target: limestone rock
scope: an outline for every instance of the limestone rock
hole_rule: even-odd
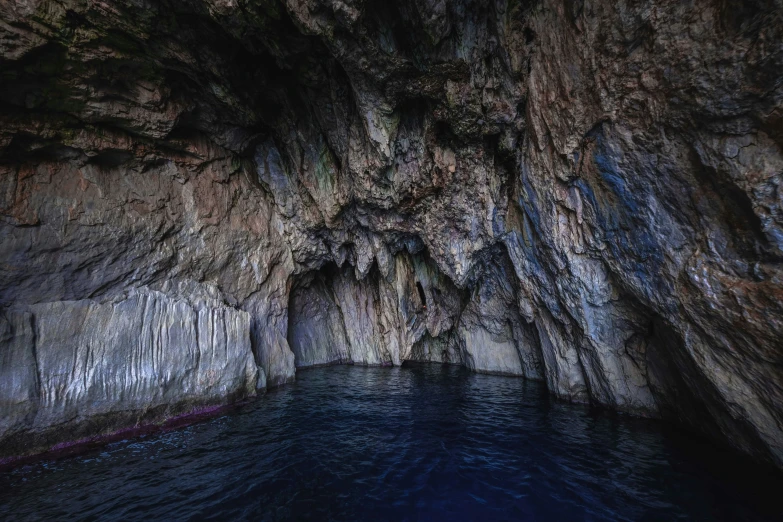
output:
[[[84,425],[92,425],[91,436],[126,427],[129,422],[153,422],[191,409],[255,395],[258,372],[250,347],[248,314],[228,307],[195,306],[169,298],[158,292],[142,290],[120,301],[101,304],[88,300],[42,303],[9,312],[2,318],[1,369],[5,384],[0,389],[3,416],[0,426],[3,454],[21,454],[43,449],[55,442],[84,433]]]
[[[335,362],[397,365],[409,360],[463,364],[475,370],[542,379],[557,397],[682,422],[768,462],[783,466],[783,213],[783,5],[777,0],[638,1],[407,0],[400,1],[260,0],[256,2],[25,0],[0,5],[0,307],[5,318],[0,336],[0,395],[13,407],[0,438],[18,428],[103,415],[119,397],[143,408],[251,391],[292,381],[297,367]],[[167,389],[150,388],[148,373],[119,371],[128,354],[106,339],[158,323],[167,353],[223,353],[227,335],[207,337],[188,329],[203,312],[237,336],[245,328],[254,363],[247,362],[246,344],[232,348],[216,383],[186,372],[190,359],[167,365]],[[46,394],[36,364],[62,375],[77,356],[90,355],[92,372],[60,412],[41,406]],[[77,339],[48,354],[30,346],[68,331]],[[144,300],[154,304],[154,319],[138,310]],[[52,321],[59,312],[70,318],[61,328]]]

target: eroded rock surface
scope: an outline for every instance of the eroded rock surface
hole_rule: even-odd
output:
[[[44,449],[62,440],[62,432],[87,436],[109,432],[139,423],[159,420],[203,406],[210,406],[255,395],[259,374],[250,347],[248,314],[229,307],[202,301],[194,304],[170,298],[158,292],[140,291],[117,302],[98,304],[90,300],[41,303],[8,312],[0,320],[0,337],[3,343],[0,376],[4,385],[0,400],[3,416],[0,420],[0,445],[18,454]]]
[[[3,438],[44,430],[49,426],[132,408],[225,400],[293,380],[297,367],[336,363],[396,365],[408,360],[462,364],[474,370],[542,379],[557,397],[683,422],[762,460],[783,466],[783,5],[779,0],[683,2],[679,1],[365,0],[148,1],[22,0],[0,5],[0,303],[4,318],[0,347]],[[162,355],[159,373],[133,370],[147,348]],[[46,390],[57,373],[57,390],[74,390],[64,403]],[[66,363],[85,354],[92,358],[77,376]],[[148,341],[137,335],[146,328],[170,331]],[[146,379],[165,375],[163,388],[151,388]],[[62,347],[46,340],[72,331]],[[0,454],[27,452],[7,442]],[[214,335],[201,328],[202,315],[211,321]],[[50,378],[39,372],[51,360]]]

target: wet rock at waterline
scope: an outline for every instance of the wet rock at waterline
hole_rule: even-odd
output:
[[[260,1],[111,2],[27,0],[0,6],[0,306],[3,310],[0,362],[3,441],[47,432],[46,444],[139,422],[147,410],[162,418],[189,405],[233,400],[293,380],[297,367],[336,363],[396,366],[407,360],[460,364],[473,370],[539,379],[558,397],[684,423],[761,460],[783,466],[783,198],[783,7],[777,2],[573,1]],[[0,455],[29,451],[5,442]]]
[[[255,395],[258,382],[258,371],[249,345],[249,314],[229,307],[201,302],[196,304],[175,300],[157,292],[140,291],[118,302],[98,304],[90,300],[43,303],[8,312],[0,320],[0,337],[3,341],[0,375],[3,383],[0,399],[3,415],[0,421],[0,444],[10,453],[22,454],[45,449],[62,440],[63,435],[87,437],[107,433],[130,426],[157,421],[200,407],[214,405]]]

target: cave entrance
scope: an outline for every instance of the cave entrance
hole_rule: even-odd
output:
[[[418,282],[417,280],[416,285],[418,291],[419,297],[423,306],[423,310],[427,308],[427,305],[425,293],[423,287],[419,281]]]

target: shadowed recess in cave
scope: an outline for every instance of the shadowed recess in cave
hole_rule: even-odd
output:
[[[417,281],[416,284],[418,295],[424,309],[426,309],[426,298],[424,290],[420,282]]]

